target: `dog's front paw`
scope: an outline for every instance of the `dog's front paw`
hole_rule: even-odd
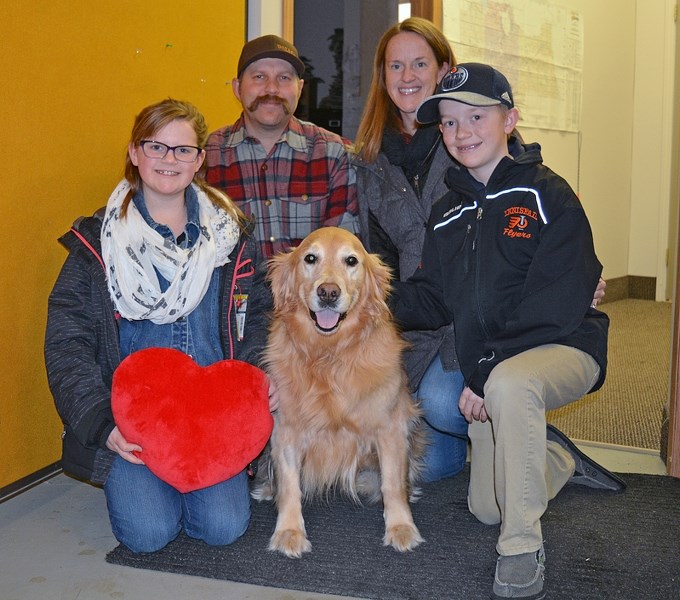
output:
[[[275,531],[270,540],[269,547],[270,550],[281,552],[290,558],[300,558],[303,552],[311,552],[311,544],[302,530],[291,529],[280,531]]]
[[[403,552],[412,550],[418,545],[424,541],[415,525],[403,524],[391,527],[386,530],[383,542],[385,546],[389,545],[398,551]]]

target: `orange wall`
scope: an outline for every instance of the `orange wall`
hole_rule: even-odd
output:
[[[229,86],[245,36],[245,1],[117,0],[113,2],[28,0],[4,3],[0,25],[0,150],[3,178],[1,196],[3,241],[0,257],[0,346],[5,357],[0,363],[0,489],[60,459],[60,425],[46,382],[42,348],[46,317],[46,299],[67,253],[55,240],[82,214],[90,214],[103,205],[122,174],[124,151],[135,114],[144,106],[169,96],[191,101],[203,111],[212,130],[234,120],[240,111]]]

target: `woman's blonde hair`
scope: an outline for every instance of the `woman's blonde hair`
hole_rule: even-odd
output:
[[[136,116],[129,143],[138,148],[142,140],[153,139],[155,134],[164,127],[174,121],[185,121],[191,125],[196,134],[198,147],[204,150],[209,133],[207,124],[203,116],[195,106],[188,102],[169,98],[146,107]],[[243,227],[247,218],[227,195],[208,185],[205,179],[206,161],[194,175],[193,181],[207,196],[213,204],[225,210]],[[126,151],[126,156],[124,176],[130,185],[130,189],[121,206],[121,218],[125,217],[130,202],[135,195],[142,187],[142,180],[137,166],[133,164],[129,155]]]
[[[439,67],[446,63],[450,66],[455,66],[455,58],[452,48],[443,33],[431,21],[417,17],[411,17],[393,26],[384,33],[377,46],[374,60],[372,82],[357,134],[354,149],[361,154],[367,162],[374,162],[380,152],[384,130],[388,127],[400,132],[403,128],[401,119],[397,109],[388,94],[385,82],[385,59],[387,46],[393,37],[402,32],[412,32],[421,36],[431,48]]]

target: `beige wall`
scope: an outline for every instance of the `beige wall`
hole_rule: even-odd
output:
[[[673,81],[675,69],[675,24],[673,20],[675,0],[547,0],[549,4],[575,10],[583,16],[584,31],[582,123],[579,134],[521,128],[523,135],[542,144],[546,164],[565,177],[579,194],[589,216],[594,232],[597,252],[603,265],[606,279],[633,275],[657,277],[657,300],[666,299],[666,248],[674,242],[668,238],[668,220],[671,207],[671,170],[670,165],[673,111]],[[444,28],[446,32],[446,0],[444,0]]]
[[[46,317],[46,299],[66,254],[56,240],[80,214],[90,214],[105,203],[110,192],[121,176],[125,146],[135,114],[145,105],[172,96],[192,101],[203,111],[213,129],[235,119],[239,109],[229,86],[245,36],[245,2],[205,0],[188,3],[184,0],[117,0],[113,2],[27,0],[3,3],[0,25],[0,121],[2,125],[3,189],[1,199],[3,222],[3,251],[0,255],[0,343],[6,358],[0,362],[0,456],[0,487],[6,486],[60,459],[60,426],[46,382],[42,348]]]

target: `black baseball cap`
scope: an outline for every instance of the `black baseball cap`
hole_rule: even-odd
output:
[[[246,43],[243,48],[238,63],[237,72],[237,76],[240,77],[245,69],[252,63],[260,59],[267,58],[278,58],[289,62],[294,68],[300,78],[306,69],[304,63],[300,60],[297,49],[292,44],[280,37],[275,35],[266,35],[254,39]]]
[[[480,63],[461,63],[448,71],[444,76],[438,86],[434,95],[424,100],[417,109],[416,117],[420,123],[430,123],[439,119],[438,105],[441,100],[448,99],[457,101],[474,106],[486,106],[503,105],[509,108],[514,108],[514,101],[511,87],[505,76],[497,70],[488,65]]]

